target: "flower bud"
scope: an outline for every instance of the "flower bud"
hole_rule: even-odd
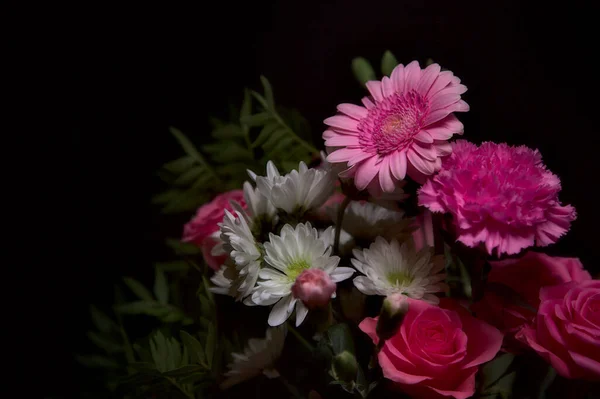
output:
[[[405,295],[398,293],[387,296],[383,303],[376,329],[377,334],[381,341],[381,343],[395,335],[399,328],[405,315],[408,311],[409,306],[408,299]]]
[[[332,374],[335,379],[339,381],[347,383],[351,383],[356,380],[356,378],[358,371],[358,365],[356,359],[354,355],[347,351],[344,351],[334,357],[332,364]]]
[[[297,277],[292,289],[292,293],[294,297],[300,299],[308,309],[313,309],[323,307],[329,303],[332,295],[336,289],[336,285],[331,279],[329,275],[324,271],[320,269],[306,269]]]

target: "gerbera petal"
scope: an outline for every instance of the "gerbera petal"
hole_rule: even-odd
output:
[[[381,189],[385,192],[391,193],[395,190],[395,185],[393,179],[392,180],[390,161],[391,157],[388,156],[383,159],[381,165],[379,169],[379,180]]]
[[[377,156],[372,156],[364,161],[364,162],[357,166],[357,169],[355,177],[355,181],[356,187],[360,190],[364,190],[370,182],[374,179],[378,172],[377,161]]]
[[[375,105],[370,98],[366,97],[363,97],[361,100],[363,104],[367,109],[368,110],[376,107],[375,106]]]
[[[462,134],[464,130],[463,124],[458,120],[456,116],[451,114],[435,123],[429,125],[425,128],[428,133],[436,140],[447,140],[451,138],[453,134]]]
[[[420,80],[415,90],[422,95],[425,96],[438,76],[440,72],[441,68],[437,63],[435,63],[428,66],[423,72]]]
[[[358,121],[347,116],[341,115],[335,115],[324,120],[324,124],[333,127],[344,129],[351,131],[357,131]]]
[[[459,94],[450,93],[448,94],[438,95],[434,96],[430,102],[430,107],[431,111],[434,111],[445,108],[459,101],[461,97]]]
[[[434,173],[435,169],[434,164],[427,161],[422,157],[413,149],[409,149],[407,152],[407,156],[408,160],[412,166],[414,166],[416,170],[426,175],[430,175]]]
[[[428,132],[424,130],[420,130],[413,138],[418,141],[423,142],[421,143],[426,143],[428,144],[433,143],[433,138]]]
[[[394,94],[395,90],[394,89],[393,84],[390,79],[386,76],[385,75],[382,79],[382,89],[383,97],[388,97]]]
[[[333,152],[327,156],[327,161],[332,163],[341,162],[345,162],[358,155],[362,153],[359,149],[342,148]]]
[[[405,69],[405,81],[404,92],[408,92],[416,88],[419,82],[421,75],[421,70],[418,61],[415,60],[408,64]]]
[[[403,90],[404,86],[404,65],[402,64],[398,64],[393,70],[390,76],[390,79],[392,83],[395,92],[399,92]]]
[[[366,117],[369,111],[364,107],[353,104],[346,103],[342,103],[337,106],[338,111],[343,113],[350,117],[351,117],[357,120],[360,120]]]
[[[404,179],[406,175],[407,165],[407,157],[405,151],[399,151],[391,156],[391,160],[390,165],[392,173],[396,179],[400,180]]]
[[[376,81],[372,80],[374,81],[367,81],[365,85],[367,89],[375,100],[379,102],[383,100],[382,85],[380,81]]]
[[[346,135],[339,135],[332,137],[325,140],[325,146],[337,147],[354,146],[359,146],[359,140],[358,136]]]
[[[452,81],[453,73],[449,71],[443,71],[439,73],[437,78],[430,88],[426,96],[429,98],[431,98],[441,90],[445,88]]]

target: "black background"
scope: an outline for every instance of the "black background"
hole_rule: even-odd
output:
[[[597,94],[600,88],[596,64],[598,9],[573,3],[497,2],[496,7],[482,2],[396,1],[382,2],[370,0],[310,4],[306,2],[221,2],[192,9],[145,5],[135,9],[111,8],[71,9],[56,17],[41,36],[50,35],[45,47],[46,63],[59,71],[60,94],[68,100],[60,111],[64,118],[59,136],[69,135],[68,144],[60,149],[58,158],[64,163],[67,188],[60,217],[67,234],[59,267],[41,269],[39,277],[53,287],[45,294],[39,324],[51,326],[46,332],[47,368],[41,384],[48,394],[73,396],[87,380],[77,370],[70,353],[89,351],[84,333],[89,326],[87,304],[108,305],[112,299],[111,286],[122,274],[149,277],[152,262],[165,255],[160,251],[161,236],[178,234],[180,220],[165,221],[150,204],[150,196],[163,188],[154,173],[160,165],[178,156],[180,151],[167,129],[175,125],[199,143],[209,134],[209,115],[226,116],[228,100],[239,102],[243,87],[259,88],[260,73],[271,79],[277,103],[298,108],[311,123],[317,140],[323,128],[322,120],[334,114],[338,102],[358,102],[363,93],[351,74],[350,63],[354,56],[364,56],[376,66],[387,48],[404,64],[416,59],[422,63],[429,57],[455,73],[469,89],[463,98],[471,105],[470,113],[458,115],[465,125],[465,138],[475,142],[487,140],[536,147],[543,153],[546,165],[563,179],[562,201],[576,206],[579,216],[568,236],[549,249],[549,253],[580,257],[586,266],[597,273],[600,258],[594,248],[596,242],[598,161]]]

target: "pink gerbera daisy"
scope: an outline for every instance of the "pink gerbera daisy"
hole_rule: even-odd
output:
[[[563,207],[557,198],[561,188],[559,178],[545,168],[539,152],[523,146],[517,147],[487,142],[478,147],[464,140],[460,140],[452,144],[452,155],[444,159],[441,172],[426,182],[419,191],[419,203],[434,212],[449,212],[453,217],[458,240],[471,247],[483,242],[490,255],[495,248],[498,255],[503,253],[514,254],[532,245],[545,246],[555,242],[569,230],[571,222],[576,218],[575,209],[569,205]]]
[[[344,163],[348,167],[340,176],[354,178],[356,187],[361,190],[367,188],[373,193],[394,192],[397,181],[403,180],[407,174],[412,178],[420,182],[440,169],[441,165],[440,157],[447,155],[452,151],[448,140],[455,134],[463,134],[463,124],[451,113],[468,111],[469,107],[460,97],[468,89],[449,71],[442,72],[438,64],[432,64],[422,70],[416,60],[405,66],[401,64],[394,69],[389,78],[385,77],[380,81],[369,81],[366,85],[371,95],[362,99],[364,106],[349,104],[340,104],[337,108],[340,113],[323,121],[331,128],[322,134],[330,153],[327,159],[330,163]]]

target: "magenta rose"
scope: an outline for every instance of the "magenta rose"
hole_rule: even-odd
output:
[[[442,298],[439,307],[421,301],[409,300],[409,309],[396,335],[386,341],[378,355],[378,359],[386,378],[395,382],[400,389],[413,397],[424,398],[453,397],[459,399],[469,398],[475,392],[475,376],[480,365],[494,358],[501,346],[502,334],[495,328],[486,323],[471,316],[469,312],[452,299]],[[360,329],[371,337],[377,345],[378,339],[376,332],[377,318],[366,318],[359,325]]]
[[[577,258],[552,257],[542,253],[530,251],[520,258],[501,261],[490,262],[492,267],[489,272],[483,298],[471,306],[477,317],[486,321],[501,330],[505,335],[504,349],[508,351],[518,351],[522,348],[522,344],[514,338],[523,326],[532,322],[539,304],[539,292],[542,287],[560,284],[571,281],[584,281],[592,278]]]
[[[600,381],[600,281],[588,280],[579,283],[571,282],[555,286],[541,288],[540,295],[541,301],[535,323],[522,329],[517,337],[534,350],[554,367],[559,375],[567,378]]]
[[[226,210],[233,211],[230,201],[237,201],[245,210],[246,206],[242,190],[234,190],[217,195],[212,201],[203,205],[197,210],[196,214],[184,227],[182,242],[191,242],[201,248],[205,260],[210,267],[216,270],[222,265],[225,257],[215,257],[211,255],[211,250],[219,241],[212,235],[219,230],[218,223],[222,222]]]

